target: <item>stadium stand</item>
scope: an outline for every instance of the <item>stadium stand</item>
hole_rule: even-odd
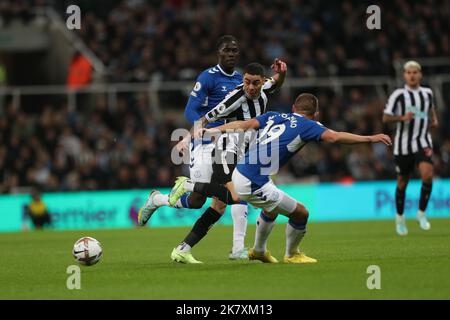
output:
[[[256,60],[269,66],[274,57],[282,57],[288,64],[290,78],[339,76],[380,75],[395,77],[394,60],[408,58],[450,57],[448,1],[430,0],[416,3],[399,0],[383,3],[391,10],[383,19],[383,32],[364,32],[352,25],[365,22],[366,1],[331,2],[327,1],[186,1],[182,0],[156,1],[129,0],[125,1],[96,2],[80,1],[83,14],[82,29],[76,32],[107,68],[106,81],[113,83],[120,82],[144,83],[154,80],[192,80],[200,71],[216,63],[214,48],[215,39],[224,33],[237,35],[241,48],[241,65]],[[70,109],[65,100],[53,100],[35,105],[32,110],[17,108],[12,100],[5,102],[0,118],[0,193],[9,193],[21,187],[38,185],[47,191],[144,188],[171,186],[174,178],[185,170],[170,163],[170,134],[176,127],[188,125],[169,113],[160,121],[147,112],[148,99],[146,95],[120,95],[113,109],[104,94],[89,98],[89,105],[77,111]],[[322,147],[311,145],[277,176],[279,184],[307,180],[340,182],[391,179],[396,176],[391,153],[376,146],[363,146],[352,149],[340,147]],[[319,96],[323,123],[334,129],[366,134],[391,129],[382,126],[381,119],[385,102],[370,87],[346,86],[342,91],[319,87],[303,88],[278,94],[270,106],[272,110],[288,111],[293,97],[300,91],[310,90]],[[440,128],[435,137],[436,175],[442,177],[450,177],[450,86],[447,82],[442,92],[445,105],[438,105],[441,111]],[[18,20],[26,23],[33,15],[31,7],[44,5],[46,1],[2,1],[0,8],[0,25],[5,26]],[[424,69],[425,81],[434,74],[450,74],[450,66]],[[64,17],[67,1],[50,2]],[[183,110],[185,100],[179,97],[176,103],[179,113]],[[313,12],[321,12],[321,17],[313,16]],[[221,23],[226,14],[228,24]]]

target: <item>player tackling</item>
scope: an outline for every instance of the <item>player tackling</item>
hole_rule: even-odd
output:
[[[391,143],[389,136],[382,134],[370,136],[364,136],[343,132],[337,132],[326,128],[316,121],[319,113],[318,106],[318,100],[314,95],[306,93],[298,96],[292,108],[292,113],[284,114],[270,112],[246,121],[236,121],[211,129],[202,129],[204,133],[213,134],[218,131],[223,132],[231,130],[259,130],[258,138],[238,164],[232,175],[232,191],[238,199],[243,200],[262,210],[256,222],[256,233],[254,245],[249,251],[249,260],[259,260],[266,263],[277,263],[278,261],[267,249],[267,240],[274,226],[275,220],[278,214],[287,216],[289,220],[286,226],[286,249],[284,259],[284,263],[316,263],[316,259],[309,257],[299,250],[299,245],[305,234],[309,213],[306,207],[276,187],[270,176],[274,174],[310,141],[319,141],[346,144],[382,142],[390,147]],[[185,178],[181,188],[179,185],[172,195],[170,201],[174,201],[185,193],[194,190],[196,184]],[[227,201],[230,199],[221,199]]]

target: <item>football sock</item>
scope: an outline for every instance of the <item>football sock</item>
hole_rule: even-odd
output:
[[[298,247],[306,232],[306,225],[304,224],[295,224],[290,218],[286,227],[286,250],[285,255],[290,257],[291,256],[298,252]]]
[[[209,229],[220,219],[221,215],[217,211],[210,207],[209,207],[196,222],[191,230],[184,240],[184,243],[188,244],[191,248],[195,246],[201,239],[205,237]]]
[[[177,246],[177,250],[178,250],[185,253],[186,252],[190,252],[191,248],[191,246],[184,242],[181,243],[181,244]]]
[[[425,211],[429,200],[432,189],[432,183],[422,183],[419,205],[419,210],[423,212]]]
[[[236,204],[231,206],[231,213],[233,221],[233,245],[232,252],[235,253],[245,248],[245,240],[247,225],[247,209],[248,209],[246,204]]]
[[[204,183],[196,182],[194,185],[194,191],[208,197],[215,197],[221,201],[227,204],[234,204],[234,202],[230,191],[223,185],[216,183]]]
[[[154,195],[153,199],[153,203],[158,207],[165,206],[169,206],[168,199],[168,195],[164,194],[162,194],[158,193]]]
[[[189,179],[184,182],[183,188],[188,192],[193,192],[194,190],[194,185],[196,184]]]
[[[184,193],[177,201],[174,207],[179,209],[182,208],[190,208],[188,200],[190,193]]]
[[[256,230],[254,247],[254,251],[259,252],[265,252],[267,249],[267,240],[275,224],[275,219],[273,219],[265,215],[263,211],[262,211],[260,215],[258,217],[256,224]]]
[[[400,190],[397,186],[396,190],[395,197],[397,212],[398,215],[403,215],[404,211],[405,194],[405,190]]]

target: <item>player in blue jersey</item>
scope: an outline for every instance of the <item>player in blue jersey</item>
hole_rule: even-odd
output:
[[[249,259],[270,263],[279,262],[267,250],[267,241],[277,215],[281,214],[288,217],[289,221],[286,227],[286,250],[284,258],[284,263],[313,263],[318,261],[309,257],[299,250],[299,245],[306,232],[306,226],[309,214],[304,206],[276,187],[270,177],[274,174],[310,141],[318,141],[347,144],[383,142],[390,147],[391,141],[387,135],[381,134],[370,136],[364,136],[343,132],[336,132],[325,127],[315,120],[318,115],[318,100],[314,95],[305,93],[298,96],[294,103],[292,113],[284,114],[270,112],[246,121],[236,121],[211,129],[203,129],[204,133],[212,134],[216,131],[223,132],[237,130],[259,130],[258,138],[234,170],[232,178],[232,190],[227,190],[223,187],[213,183],[208,185],[204,193],[209,196],[213,195],[231,204],[235,201],[244,200],[256,207],[263,209],[257,220],[257,226],[254,246],[249,251]],[[198,186],[203,184],[186,180],[183,185],[172,197],[180,197],[182,193],[194,190],[200,191]]]
[[[185,109],[185,117],[192,124],[201,119],[218,104],[243,81],[242,75],[234,70],[239,56],[239,47],[236,38],[228,34],[218,39],[216,46],[218,59],[218,64],[202,72],[198,77]],[[190,176],[193,181],[204,182],[210,182],[213,174],[212,161],[212,152],[214,148],[214,143],[204,141],[193,143],[192,140],[190,144],[178,144],[180,152],[184,152],[189,146],[190,152]],[[244,249],[244,240],[247,223],[247,204],[237,204],[232,206],[231,211],[233,219],[234,229],[239,231],[233,233],[233,243]],[[162,206],[169,206],[168,195],[162,194],[158,191],[152,191],[143,207],[139,211],[138,221],[140,225],[145,225],[155,210]],[[217,221],[224,212],[226,205],[214,198],[211,205],[202,215],[199,220],[205,225],[210,225]],[[207,199],[204,195],[194,192],[184,195],[175,205],[176,208],[201,208]],[[224,123],[223,119],[207,124],[207,128],[218,126]],[[248,258],[246,250],[244,254],[242,258]]]

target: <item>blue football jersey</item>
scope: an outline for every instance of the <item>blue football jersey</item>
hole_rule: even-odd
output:
[[[283,113],[269,112],[255,118],[261,124],[256,142],[252,144],[249,150],[237,165],[237,170],[254,184],[255,188],[259,188],[269,181],[270,175],[277,173],[279,169],[284,165],[307,143],[311,141],[320,141],[322,133],[327,130],[324,126],[317,122],[306,118],[296,113]]]
[[[198,120],[222,101],[228,93],[235,89],[238,85],[242,83],[243,79],[242,75],[235,71],[231,74],[225,73],[219,65],[215,66],[204,71],[198,76],[196,84],[190,94],[189,100],[186,106],[185,113],[186,119],[192,124]],[[223,124],[222,120],[207,125],[207,127],[214,127]]]

